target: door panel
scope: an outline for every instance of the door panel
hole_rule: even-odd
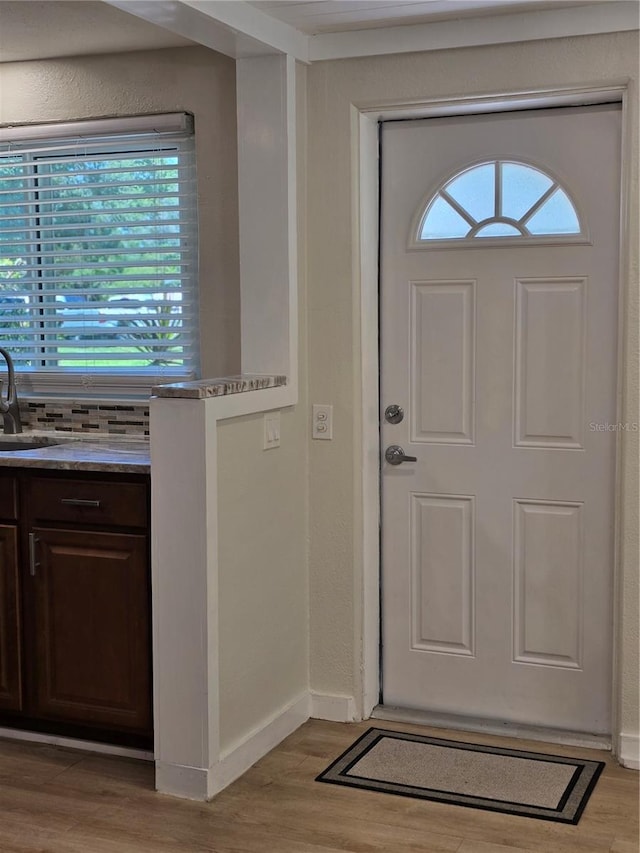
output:
[[[473,378],[475,371],[474,321],[475,307],[475,282],[430,282],[412,282],[411,388],[412,442],[458,443],[473,444]],[[449,365],[446,374],[439,368],[443,360]]]
[[[34,528],[38,557],[37,570],[33,580],[37,660],[34,716],[142,731],[151,729],[151,707],[148,601],[147,537],[140,535]]]
[[[530,502],[517,500],[514,504],[514,660],[529,663],[537,663],[568,668],[581,668],[583,659],[582,638],[583,633],[582,602],[583,557],[582,504]]]
[[[412,494],[412,540],[413,636],[412,649],[473,655],[474,630],[473,587],[474,580],[473,561],[473,498],[436,495]]]
[[[516,310],[517,316],[515,336],[516,365],[515,376],[515,444],[521,447],[550,447],[583,449],[584,418],[586,302],[587,278],[548,279],[516,280]]]
[[[418,461],[382,466],[382,674],[384,704],[591,732],[609,732],[612,648],[612,577],[615,432],[593,427],[615,421],[620,137],[620,111],[616,105],[389,123],[382,130],[381,319],[381,439],[383,448],[396,443]],[[556,227],[543,193],[560,209],[559,186],[572,201],[580,221],[572,234],[553,233],[537,238],[524,230]],[[455,191],[448,228],[493,236],[447,240],[424,211],[439,187],[442,205]],[[484,200],[450,178],[485,161],[495,164],[481,173],[493,196]],[[523,221],[500,233],[520,233],[501,242],[489,228],[507,228],[500,218],[506,207]],[[389,404],[402,405],[406,414],[402,423],[387,423],[382,415]],[[527,184],[531,173],[513,164],[527,163],[549,176]],[[420,242],[420,223],[427,222],[435,241]],[[502,190],[500,181],[516,174],[520,182]],[[494,211],[497,222],[489,227],[478,220]],[[566,210],[558,215],[573,227]]]

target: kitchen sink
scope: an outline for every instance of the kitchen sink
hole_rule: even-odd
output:
[[[0,437],[0,452],[6,452],[23,451],[43,448],[57,445],[63,442],[46,439],[39,439],[25,440],[13,439],[7,440]]]

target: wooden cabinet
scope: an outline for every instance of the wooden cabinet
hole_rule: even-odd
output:
[[[86,475],[62,472],[25,471],[16,476],[17,498],[14,494],[14,515],[19,523],[0,525],[0,723],[113,742],[149,746],[152,738],[149,541],[148,532],[149,505],[148,483],[142,478],[118,479],[113,475]],[[12,712],[8,719],[2,712]]]
[[[22,707],[21,659],[18,542],[17,511],[17,482],[15,476],[3,473],[0,477],[0,710],[20,711]]]
[[[39,717],[145,731],[151,727],[150,698],[147,541],[143,535],[35,528],[32,532],[37,563],[33,580],[35,644],[37,667],[32,712]]]
[[[144,483],[121,482],[110,480],[78,479],[76,474],[71,477],[46,477],[42,475],[29,477],[26,512],[30,522],[64,523],[94,528],[132,527],[146,530],[148,526],[148,489]]]
[[[13,524],[0,524],[0,708],[12,711],[20,711],[22,706],[19,603],[18,590],[18,567],[17,526]]]

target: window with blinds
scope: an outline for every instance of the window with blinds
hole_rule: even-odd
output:
[[[18,373],[35,387],[78,385],[90,390],[147,387],[155,382],[195,378],[198,368],[197,311],[197,232],[195,167],[192,118],[182,114],[0,129],[0,345],[11,351]]]

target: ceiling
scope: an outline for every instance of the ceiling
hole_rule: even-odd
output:
[[[253,0],[250,5],[308,35],[393,26],[432,23],[439,21],[499,14],[537,11],[567,7],[592,5],[600,0],[344,0],[259,0]]]
[[[0,0],[0,62],[6,62],[78,55],[107,53],[187,45],[191,42],[165,29],[142,20],[105,3],[89,0]]]
[[[39,0],[0,0],[0,62],[5,62],[183,46],[200,43],[231,56],[243,55],[237,45],[248,35],[246,56],[272,50],[290,53],[303,61],[407,50],[423,50],[460,44],[493,43],[495,29],[491,21],[504,22],[519,34],[522,28],[537,29],[529,13],[556,15],[569,12],[582,32],[608,31],[607,22],[615,18],[614,7],[632,6],[637,10],[639,0],[623,2],[596,0],[266,0],[214,2],[207,0]],[[373,48],[364,46],[355,50],[353,44],[337,48],[329,41],[353,36],[378,38]],[[593,12],[601,16],[593,29],[579,24]],[[467,42],[442,31],[443,27],[467,34]],[[390,37],[383,50],[378,43],[386,31]],[[557,32],[552,23],[547,24],[546,38]],[[400,41],[392,35],[394,31],[404,33]]]

